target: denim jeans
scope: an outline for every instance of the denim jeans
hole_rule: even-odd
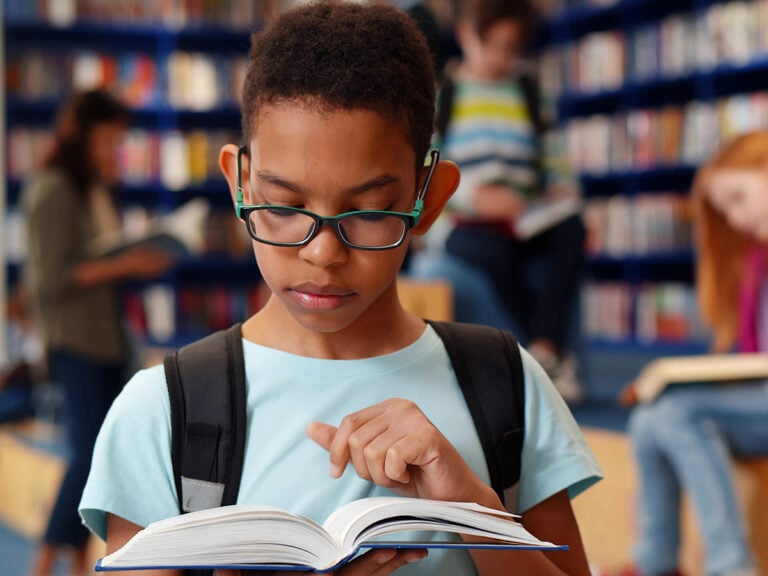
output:
[[[49,360],[52,379],[60,385],[64,393],[65,418],[70,454],[64,476],[50,518],[44,541],[51,544],[66,544],[79,547],[86,543],[89,533],[79,518],[78,506],[89,472],[92,453],[97,434],[109,408],[125,382],[126,372],[123,363],[108,363],[95,361],[70,352],[59,350],[50,353]]]
[[[636,563],[641,573],[647,575],[661,574],[673,570],[677,565],[680,536],[679,516],[682,492],[690,497],[703,538],[706,551],[706,570],[709,575],[725,574],[754,565],[746,539],[739,503],[736,498],[732,477],[731,454],[746,455],[768,455],[768,386],[761,382],[726,385],[680,385],[671,387],[651,404],[638,406],[630,417],[629,430],[637,462],[640,486],[639,503],[639,541],[635,551]]]
[[[431,249],[412,254],[408,271],[408,276],[415,279],[445,279],[452,285],[452,291],[454,320],[464,322],[488,325],[510,330],[519,335],[521,331],[509,315],[504,304],[498,296],[493,285],[482,271],[461,259],[437,249]]]
[[[462,261],[485,275],[508,314],[520,326],[528,341],[543,339],[550,341],[559,349],[566,349],[570,324],[562,319],[570,318],[577,299],[583,256],[584,226],[580,218],[574,216],[526,242],[521,242],[497,230],[484,227],[468,226],[454,228],[446,240],[445,249],[448,254]]]

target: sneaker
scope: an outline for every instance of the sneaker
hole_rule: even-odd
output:
[[[575,404],[581,402],[584,396],[583,390],[579,381],[577,373],[577,366],[575,358],[570,354],[560,358],[550,349],[542,346],[538,346],[534,344],[527,349],[549,376],[555,387],[568,404]]]
[[[528,351],[547,373],[551,377],[558,363],[558,358],[554,351],[548,347],[535,344],[531,344],[527,349]]]
[[[583,401],[584,397],[584,392],[578,377],[576,360],[571,354],[559,360],[550,376],[555,387],[568,404],[577,404]]]

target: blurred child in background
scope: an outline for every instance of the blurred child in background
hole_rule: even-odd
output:
[[[728,385],[708,384],[679,386],[668,389],[653,403],[636,407],[631,416],[629,428],[636,455],[640,482],[640,536],[636,551],[637,570],[643,576],[676,575],[680,540],[680,506],[683,492],[691,498],[706,548],[706,573],[713,576],[744,576],[756,574],[731,476],[731,455],[768,455],[768,385],[764,381]],[[768,202],[768,131],[745,134],[726,144],[697,174],[692,191],[696,236],[697,271],[696,286],[700,311],[714,333],[713,351],[768,352]]]

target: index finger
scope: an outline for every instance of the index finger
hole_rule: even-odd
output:
[[[346,466],[352,459],[351,451],[353,442],[351,440],[354,434],[370,423],[385,411],[381,404],[377,404],[347,415],[342,420],[338,428],[329,448],[330,459],[332,467],[332,474],[336,477],[340,476]],[[338,476],[333,474],[334,470],[338,472]]]

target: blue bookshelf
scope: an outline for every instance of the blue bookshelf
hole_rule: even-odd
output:
[[[729,0],[681,0],[673,2],[654,0],[618,0],[603,7],[589,2],[561,2],[563,8],[542,20],[538,46],[543,55],[560,53],[557,74],[548,76],[561,89],[548,97],[558,129],[566,130],[571,123],[605,117],[612,127],[640,110],[654,112],[674,107],[684,110],[694,102],[710,107],[715,118],[724,102],[767,92],[765,80],[768,71],[768,43],[756,32],[752,50],[748,55],[731,53],[721,46],[713,48],[713,60],[701,59],[701,26],[721,25],[716,18],[758,5],[756,1],[736,2]],[[616,167],[612,154],[604,169],[585,168],[577,174],[586,202],[622,197],[631,202],[640,195],[675,194],[682,198],[687,197],[699,162],[705,159],[682,154],[678,158],[660,157],[640,167],[633,167],[634,157],[630,157],[627,168]],[[705,336],[681,341],[663,339],[647,342],[633,335],[620,338],[591,337],[588,333],[583,342],[585,368],[589,382],[599,382],[596,395],[611,399],[644,363],[658,356],[703,353],[709,348]],[[631,250],[601,253],[586,257],[585,282],[623,283],[633,292],[651,283],[676,283],[693,288],[695,272],[695,256],[691,247],[677,247],[672,249],[635,253]],[[574,62],[587,66],[580,58],[585,39],[602,36],[615,41],[622,47],[619,81],[596,74],[595,88],[589,88],[591,77],[583,77]],[[676,69],[663,60],[665,48],[661,28],[677,18],[697,29],[697,36],[685,46],[689,51],[684,68]],[[656,69],[647,65],[643,34],[649,32],[654,43]],[[587,61],[598,67],[608,66],[612,55],[603,52]],[[749,36],[749,31],[744,26],[729,35],[727,28],[724,37]],[[634,314],[637,303],[633,301],[630,314]],[[632,316],[632,329],[638,320]],[[725,134],[722,123],[718,129]]]
[[[36,16],[35,11],[46,11],[47,3],[12,0],[4,4],[4,38],[5,66],[11,73],[4,100],[6,128],[9,132],[17,128],[44,130],[51,125],[63,100],[72,89],[72,76],[50,74],[42,79],[47,83],[36,94],[24,90],[25,84],[13,68],[14,61],[31,52],[42,54],[42,59],[68,58],[75,54],[91,54],[115,60],[118,70],[111,86],[120,94],[124,74],[131,71],[125,59],[136,55],[147,56],[154,63],[151,97],[139,103],[128,101],[131,111],[131,128],[142,129],[151,134],[182,133],[232,133],[232,141],[238,143],[241,119],[235,84],[234,60],[246,58],[250,45],[250,34],[260,26],[259,21],[234,17],[237,10],[255,14],[259,7],[249,1],[231,0],[206,7],[204,12],[192,18],[188,13],[183,24],[161,24],[159,20],[131,20],[119,12],[121,6],[104,6],[116,12],[112,15],[103,14],[96,19],[81,15],[68,25],[56,25]],[[223,290],[242,291],[247,286],[257,286],[261,279],[252,256],[217,251],[180,262],[161,282],[178,290],[190,287],[202,290]],[[216,214],[226,210],[234,218],[229,191],[223,176],[212,171],[204,181],[194,181],[176,190],[165,187],[157,176],[137,184],[125,183],[116,190],[119,202],[126,206],[141,206],[151,211],[166,212],[193,198],[205,197]],[[210,106],[173,106],[168,98],[173,81],[168,70],[168,61],[180,52],[199,54],[213,59],[216,74],[230,74],[230,82],[225,86],[213,86],[217,100]],[[6,210],[18,209],[22,184],[18,178],[6,175]],[[10,262],[6,267],[9,286],[19,280],[19,265]],[[185,343],[200,334],[177,334],[170,340],[170,344]],[[126,291],[140,291],[149,286],[138,283],[126,286]],[[142,2],[142,9],[159,9]]]

